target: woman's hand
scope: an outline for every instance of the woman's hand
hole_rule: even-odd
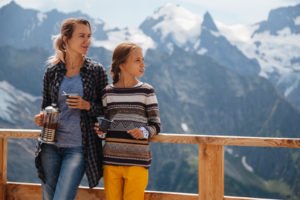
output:
[[[98,137],[103,138],[105,137],[105,133],[99,130],[99,123],[95,123],[94,129],[96,133],[98,136]]]
[[[69,108],[76,109],[86,110],[90,110],[90,108],[91,106],[89,102],[85,100],[80,96],[69,96],[66,101],[67,104]]]
[[[135,129],[128,130],[127,133],[129,133],[133,138],[138,139],[143,139],[144,137],[143,133],[142,132],[139,128],[133,128]]]
[[[34,116],[34,121],[37,126],[43,126],[43,122],[44,114],[45,113],[41,112],[40,113]]]

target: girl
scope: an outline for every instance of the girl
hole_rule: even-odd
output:
[[[149,144],[149,139],[160,132],[160,121],[158,103],[154,89],[151,85],[142,82],[137,79],[144,75],[145,67],[142,49],[134,43],[122,43],[115,48],[113,53],[111,69],[113,84],[107,86],[103,92],[102,102],[104,110],[105,118],[113,121],[106,135],[105,143],[103,152],[104,154],[104,187],[106,200],[140,200],[144,199],[144,194],[148,181],[148,169],[151,163],[151,154]],[[97,123],[95,129],[98,135],[104,134],[100,129]]]
[[[104,68],[99,64],[85,57],[91,41],[91,27],[89,21],[82,19],[75,19],[71,18],[66,20],[62,23],[60,35],[55,39],[55,55],[50,57],[49,64],[44,76],[42,109],[55,103],[60,109],[58,127],[56,134],[57,140],[56,144],[39,143],[36,160],[36,166],[38,170],[39,176],[42,180],[42,190],[43,200],[56,200],[60,199],[71,200],[75,198],[77,189],[85,172],[87,176],[90,187],[95,187],[102,176],[102,145],[101,141],[96,135],[93,128],[96,120],[96,116],[100,115],[102,110],[101,99],[101,92],[107,84],[107,77]],[[35,116],[35,124],[42,127],[43,114],[41,113]],[[80,96],[66,99],[65,93],[76,93]]]

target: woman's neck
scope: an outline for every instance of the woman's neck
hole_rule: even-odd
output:
[[[65,61],[66,59],[66,66],[67,70],[78,70],[82,67],[84,59],[83,56],[79,55],[73,55],[69,54],[71,55],[67,55]]]
[[[65,76],[70,77],[72,77],[80,73],[80,70],[82,66],[84,61],[84,57],[80,55],[76,55],[72,56],[73,55],[67,55],[65,60],[66,62],[66,68],[67,72],[66,72]]]

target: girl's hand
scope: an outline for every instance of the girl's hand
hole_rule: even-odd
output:
[[[44,114],[45,113],[41,112],[40,113],[34,116],[34,121],[37,126],[43,126],[43,122]]]
[[[105,137],[105,133],[99,130],[99,123],[95,123],[94,129],[96,133],[98,136],[98,137],[103,138]]]
[[[143,139],[144,137],[143,133],[142,132],[139,128],[133,128],[135,129],[128,130],[127,133],[129,133],[133,138],[138,139]]]
[[[76,109],[86,110],[90,110],[90,103],[87,101],[81,98],[83,97],[79,96],[69,96],[66,101],[67,104],[69,108]]]

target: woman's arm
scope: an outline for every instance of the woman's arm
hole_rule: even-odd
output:
[[[103,95],[102,92],[108,83],[108,80],[106,72],[103,66],[99,64],[96,68],[95,66],[95,94],[94,99],[89,102],[90,103],[90,107],[89,111],[92,115],[97,117],[98,116],[103,115],[102,96]]]
[[[51,105],[51,101],[50,88],[49,73],[47,69],[46,70],[44,74],[43,81],[43,96],[42,100],[41,109],[42,110],[46,107],[50,105]]]

